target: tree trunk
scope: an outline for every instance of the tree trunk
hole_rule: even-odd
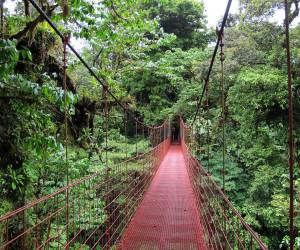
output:
[[[31,16],[29,5],[29,4],[28,0],[23,0],[24,3],[24,7],[25,15],[27,18]]]

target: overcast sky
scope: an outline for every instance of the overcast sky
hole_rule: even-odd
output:
[[[228,0],[200,0],[198,1],[203,1],[205,5],[206,13],[208,21],[208,25],[211,27],[215,27],[218,23],[219,20],[223,17],[226,7]],[[282,11],[278,11],[275,15],[272,20],[277,22],[281,24],[283,22],[284,14],[283,9]],[[16,0],[6,0],[4,4],[4,6],[10,10],[11,11],[13,11],[15,4]],[[239,1],[240,0],[233,0],[231,6],[230,13],[235,13],[238,11]],[[299,17],[292,23],[295,25],[300,22],[300,17]]]
[[[204,2],[206,10],[206,14],[208,18],[208,22],[209,26],[216,26],[219,20],[223,17],[224,13],[228,0],[201,0]],[[7,9],[8,7],[10,11],[14,11],[13,10],[15,6],[15,0],[6,0],[4,4],[4,5]],[[233,0],[231,8],[231,13],[237,12],[238,8],[238,1],[240,0]]]
[[[208,25],[212,27],[215,27],[218,23],[219,20],[223,17],[226,7],[228,0],[201,0],[205,3],[206,13],[208,21]],[[277,11],[271,21],[274,21],[280,24],[282,24],[284,19],[284,10],[279,10],[281,11]],[[233,0],[231,6],[230,13],[234,13],[238,12],[239,4],[239,0]],[[293,26],[296,26],[299,22],[300,24],[300,16],[298,16],[293,22]]]
[[[219,20],[223,17],[227,4],[228,0],[201,0],[203,1],[205,5],[206,13],[208,21],[208,25],[214,27],[217,25]],[[234,13],[238,11],[238,0],[233,0],[232,3],[230,13]]]

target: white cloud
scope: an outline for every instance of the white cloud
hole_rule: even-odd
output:
[[[223,18],[227,4],[228,1],[226,0],[202,0],[205,6],[206,12],[205,12],[207,16],[208,22],[208,26],[212,27],[216,27],[218,24],[219,20],[220,20]],[[238,9],[239,5],[238,0],[234,0],[236,1],[232,1],[232,4],[230,9],[230,13],[234,13],[238,12]]]
[[[198,0],[203,2],[205,6],[207,18],[208,20],[208,26],[212,27],[216,27],[217,26],[219,21],[223,18],[227,4],[228,0]],[[282,24],[284,19],[284,10],[278,10],[271,19],[270,21],[273,21],[279,23],[277,24]],[[239,0],[233,0],[232,3],[230,11],[231,14],[236,13],[238,12],[239,6]],[[293,26],[296,26],[299,22],[300,24],[300,16],[298,16],[293,22]]]

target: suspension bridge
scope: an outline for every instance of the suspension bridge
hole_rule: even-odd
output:
[[[158,127],[150,128],[142,133],[152,142],[153,149],[121,163],[80,179],[57,191],[41,198],[5,215],[0,218],[0,225],[4,230],[4,234],[1,239],[1,249],[84,249],[83,246],[87,246],[91,249],[267,249],[259,237],[248,225],[226,197],[221,189],[195,158],[191,155],[187,145],[191,139],[188,128],[181,119],[179,143],[172,144],[170,127],[168,121]],[[19,223],[20,229],[17,233],[10,230],[13,223]],[[36,221],[28,222],[25,217],[30,214],[36,216]]]
[[[219,186],[210,174],[193,155],[194,136],[195,132],[193,126],[198,117],[204,96],[206,96],[205,108],[209,110],[208,91],[209,78],[219,48],[221,49],[220,56],[222,76],[222,86],[224,86],[224,76],[223,72],[224,54],[223,32],[231,4],[231,0],[228,3],[201,96],[198,101],[197,109],[193,122],[188,126],[181,117],[178,121],[178,135],[174,136],[171,123],[168,119],[162,125],[155,127],[144,124],[125,106],[121,103],[109,89],[108,85],[94,72],[70,44],[68,38],[59,31],[55,25],[34,0],[29,0],[35,9],[41,14],[63,41],[64,55],[63,59],[65,76],[67,69],[67,47],[73,52],[89,71],[94,78],[103,85],[103,112],[105,119],[104,129],[106,149],[109,130],[109,115],[108,98],[113,98],[124,115],[124,130],[126,136],[129,121],[135,128],[135,136],[142,136],[149,141],[152,149],[142,153],[137,151],[134,157],[113,165],[108,165],[107,156],[104,166],[96,172],[77,180],[67,180],[67,185],[50,194],[46,195],[0,217],[0,249],[118,249],[122,250],[201,249],[268,249],[260,237],[246,222],[243,217],[234,207],[225,195],[225,145],[223,152],[223,187]],[[288,84],[290,95],[290,143],[292,141],[292,113],[291,80],[289,46],[287,46]],[[293,206],[293,181],[290,182],[290,225],[291,249],[293,249],[294,236],[293,221],[294,217]],[[293,144],[290,144],[290,180],[293,180]],[[222,118],[224,139],[224,88],[222,88]],[[286,21],[286,35],[289,42],[288,23]],[[68,156],[66,150],[65,161],[68,167]],[[66,91],[66,77],[64,78],[64,86]],[[67,150],[67,138],[65,146]]]

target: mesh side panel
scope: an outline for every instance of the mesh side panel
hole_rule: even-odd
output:
[[[119,249],[126,250],[159,250],[163,249],[172,250],[191,250],[206,249],[203,236],[203,231],[197,210],[196,203],[194,196],[192,187],[189,179],[181,147],[173,145],[162,162],[144,198],[131,221],[121,240]]]

